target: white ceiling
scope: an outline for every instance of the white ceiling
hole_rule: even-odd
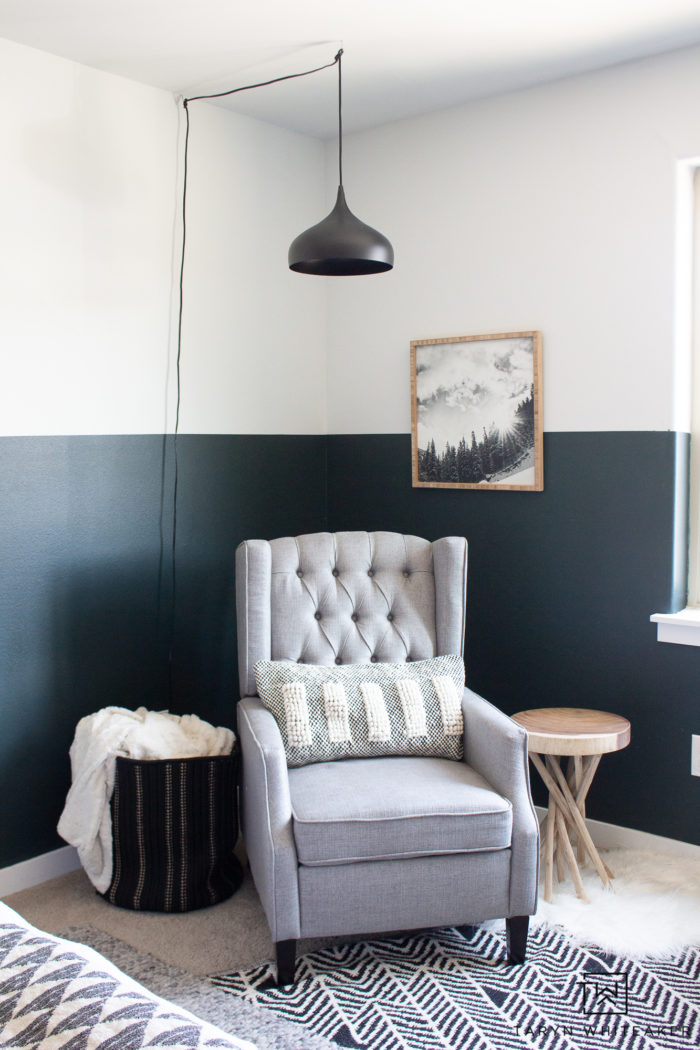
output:
[[[700,0],[256,0],[58,0],[0,0],[0,36],[186,96],[227,89],[331,62],[340,45],[343,49],[343,114],[345,131],[359,130],[417,114],[700,42]],[[336,73],[330,70],[316,76],[237,95],[227,103],[231,108],[305,133],[325,137],[336,133]]]

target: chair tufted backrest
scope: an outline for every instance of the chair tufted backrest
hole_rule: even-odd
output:
[[[321,665],[419,660],[450,653],[463,654],[466,596],[467,544],[463,537],[445,537],[434,542],[390,532],[339,532],[243,542],[236,551],[236,586],[240,695],[256,695],[253,667],[259,659],[287,660]]]

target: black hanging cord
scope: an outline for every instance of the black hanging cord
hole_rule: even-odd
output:
[[[184,98],[183,103],[186,120],[183,172],[182,218],[182,245],[179,278],[176,370],[176,409],[173,442],[174,474],[171,544],[171,602],[169,632],[168,665],[168,683],[169,707],[171,707],[174,696],[173,661],[177,584],[176,544],[177,540],[177,514],[179,471],[178,452],[178,443],[181,397],[181,363],[184,275],[186,240],[186,211],[188,164],[188,150],[190,126],[188,100]]]
[[[313,69],[293,74],[286,75],[265,81],[256,83],[217,93],[190,97],[184,100],[185,105],[189,102],[201,100],[206,100],[225,97],[236,93],[261,87],[268,86],[288,80],[304,77],[334,66],[339,60],[343,52],[342,48],[335,57],[333,61]]]
[[[311,75],[338,64],[340,73],[341,48],[332,62],[299,73],[291,74],[221,92],[183,98],[183,104],[186,120],[183,173],[182,213],[182,243],[179,278],[179,293],[176,368],[176,412],[173,439],[174,476],[172,514],[171,551],[171,583],[172,587],[169,630],[168,671],[169,708],[172,706],[174,695],[173,663],[177,591],[176,556],[179,467],[177,446],[179,431],[181,396],[181,365],[183,302],[186,237],[186,215],[189,137],[190,130],[189,103],[194,101],[218,99],[241,92]],[[342,127],[341,123],[340,147],[341,185],[342,181]],[[340,117],[340,83],[339,79],[339,121]],[[161,535],[162,531],[162,513],[161,509]]]
[[[343,183],[342,162],[343,139],[342,130],[342,61],[343,49],[340,49],[335,58],[338,65],[338,103],[339,147],[339,184],[342,188]]]

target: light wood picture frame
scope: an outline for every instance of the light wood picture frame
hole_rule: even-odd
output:
[[[497,491],[543,491],[542,367],[542,332],[531,331],[417,340],[411,342],[412,455],[413,487],[452,488]]]

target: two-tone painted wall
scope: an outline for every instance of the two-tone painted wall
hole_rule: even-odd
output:
[[[397,266],[380,281],[336,282],[329,287],[328,395],[329,413],[329,528],[387,528],[427,535],[464,534],[470,541],[467,647],[467,681],[509,713],[539,705],[596,707],[622,713],[632,721],[632,746],[603,761],[591,794],[591,811],[602,820],[700,843],[700,779],[690,776],[691,734],[700,732],[700,650],[658,643],[649,615],[684,604],[684,486],[687,469],[690,381],[684,247],[691,232],[677,227],[692,186],[683,160],[700,157],[700,129],[695,102],[700,90],[700,50],[695,48],[390,125],[347,140],[344,152],[348,201],[366,221],[379,226],[395,245]],[[409,344],[412,339],[536,329],[543,331],[545,492],[503,493],[411,489]]]
[[[330,528],[391,528],[430,536],[461,532],[471,540],[467,650],[469,683],[508,711],[540,704],[596,705],[630,715],[634,745],[602,766],[591,801],[599,818],[698,843],[699,780],[689,777],[689,734],[699,730],[697,651],[657,643],[648,616],[673,602],[674,469],[687,444],[674,390],[675,170],[679,158],[700,155],[695,103],[700,85],[700,50],[688,51],[382,128],[347,139],[345,163],[349,206],[393,238],[398,267],[380,279],[311,280],[286,271],[286,247],[294,235],[320,217],[332,199],[333,147],[205,105],[192,112],[180,418],[177,589],[172,675],[168,662],[171,586],[170,560],[182,115],[170,95],[0,41],[0,79],[7,99],[0,199],[0,434],[0,719],[0,866],[59,846],[54,828],[69,781],[67,752],[77,718],[107,704],[167,706],[232,725],[236,692],[233,552],[240,539]],[[544,336],[545,493],[432,492],[410,488],[408,342],[414,337],[541,328]]]
[[[233,583],[234,546],[245,536],[315,530],[324,525],[326,500],[325,291],[322,282],[304,281],[286,269],[286,248],[295,235],[318,218],[325,204],[322,144],[205,104],[192,103],[181,373],[175,624],[172,670],[169,661],[172,606],[171,558],[178,281],[180,260],[183,111],[171,95],[7,42],[0,42],[0,87],[7,100],[0,178],[0,867],[60,846],[55,827],[70,780],[68,752],[77,719],[106,705],[194,711],[219,724],[233,724],[237,685]]]

